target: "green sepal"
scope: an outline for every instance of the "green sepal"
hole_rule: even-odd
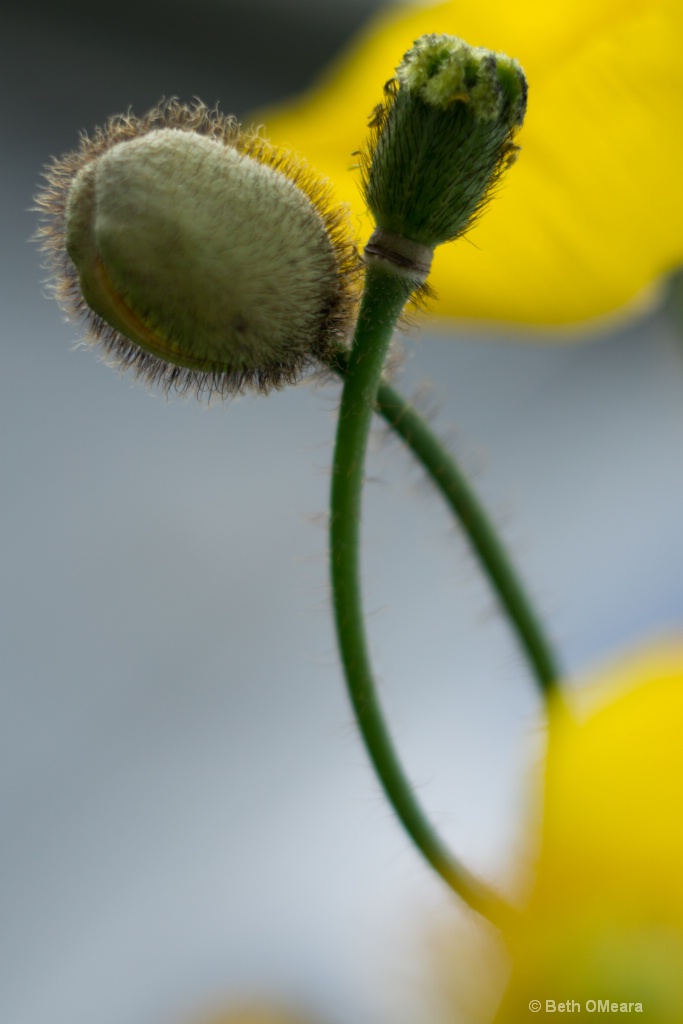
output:
[[[526,106],[526,80],[519,64],[506,56],[474,48],[451,36],[425,36],[405,55],[395,78],[385,88],[385,102],[375,110],[371,124],[371,141],[362,158],[365,200],[379,227],[431,248],[460,236],[469,227],[504,170],[514,160],[517,150],[512,138],[522,122]]]

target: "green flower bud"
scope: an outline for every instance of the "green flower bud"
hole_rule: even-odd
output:
[[[370,124],[372,132],[369,144],[361,155],[364,195],[378,227],[366,251],[368,258],[387,259],[402,273],[419,281],[427,276],[434,246],[461,236],[471,225],[506,167],[514,160],[518,149],[512,138],[524,119],[527,91],[525,75],[515,59],[480,48],[474,48],[454,36],[428,34],[415,42],[397,69],[397,77],[386,84],[384,102],[375,109]]]
[[[70,314],[85,316],[90,340],[100,342],[114,362],[168,388],[226,394],[253,387],[262,392],[295,381],[344,340],[353,307],[353,287],[357,258],[342,211],[331,203],[328,188],[297,159],[277,151],[257,135],[243,134],[236,122],[198,105],[190,109],[174,102],[151,112],[145,119],[115,118],[91,139],[84,138],[80,151],[56,162],[48,171],[48,188],[37,201],[50,216],[40,231],[58,272],[57,291]]]

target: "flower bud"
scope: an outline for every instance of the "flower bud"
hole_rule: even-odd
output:
[[[262,392],[293,382],[343,341],[351,312],[356,253],[344,221],[344,210],[331,205],[328,188],[296,159],[278,151],[258,136],[243,134],[236,122],[198,105],[190,109],[174,102],[151,112],[145,119],[115,118],[92,139],[84,139],[80,151],[56,162],[48,173],[49,187],[37,201],[51,218],[41,232],[58,270],[58,293],[70,314],[85,315],[90,339],[100,341],[115,362],[167,387],[228,394],[251,386]]]
[[[375,109],[370,125],[372,132],[369,145],[360,156],[365,198],[378,226],[365,253],[371,258],[386,258],[407,275],[423,281],[428,273],[434,246],[461,236],[470,226],[506,167],[514,160],[517,150],[512,138],[523,121],[526,107],[527,83],[520,65],[509,57],[469,45],[454,36],[429,34],[416,41],[397,69],[397,77],[386,84],[384,102]]]

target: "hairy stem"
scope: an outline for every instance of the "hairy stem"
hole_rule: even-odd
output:
[[[464,475],[451,455],[411,404],[388,384],[380,382],[375,403],[375,410],[405,442],[452,510],[480,563],[519,642],[538,685],[546,697],[558,692],[559,668],[551,645],[529,598],[491,522]],[[342,379],[346,378],[349,366],[349,353],[338,352],[332,367]]]
[[[359,544],[361,500],[367,442],[385,357],[395,325],[409,293],[409,285],[406,280],[376,265],[368,265],[365,288],[353,345],[344,372],[345,377],[340,409],[332,477],[330,530],[330,548],[333,598],[337,635],[350,698],[365,745],[386,794],[404,827],[425,858],[451,888],[475,910],[500,923],[513,912],[507,905],[458,863],[428,822],[397,757],[379,702],[368,650],[362,606],[359,567]]]

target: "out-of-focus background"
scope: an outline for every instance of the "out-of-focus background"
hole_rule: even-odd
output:
[[[206,407],[151,395],[72,344],[79,335],[45,294],[30,209],[45,161],[77,144],[78,133],[129,107],[142,114],[162,96],[196,97],[240,116],[305,88],[380,4],[371,0],[174,0],[125,0],[114,5],[9,0],[0,16],[2,80],[2,467],[2,694],[0,756],[0,1020],[12,1024],[176,1024],[201,1007],[256,993],[306,1007],[330,1024],[408,1022],[425,993],[418,934],[425,920],[452,913],[451,896],[412,850],[379,793],[353,725],[337,661],[328,600],[325,517],[338,387],[328,384]],[[433,381],[425,406],[470,469],[551,629],[568,672],[577,673],[619,648],[683,622],[683,338],[666,309],[576,345],[432,326],[406,336],[401,386],[411,394]],[[378,431],[368,470],[363,558],[372,645],[387,710],[405,764],[436,824],[471,867],[503,886],[509,878],[527,798],[527,773],[539,749],[541,708],[525,666],[460,536],[400,446]]]

